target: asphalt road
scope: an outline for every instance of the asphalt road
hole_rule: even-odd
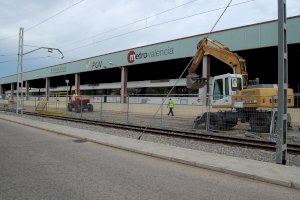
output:
[[[255,200],[262,199],[286,199],[299,199],[300,191],[292,189],[255,181],[171,162],[87,142],[81,143],[74,142],[75,139],[0,120],[0,199],[71,199],[146,199],[153,199],[190,200],[195,199],[199,200],[212,199],[251,199]]]

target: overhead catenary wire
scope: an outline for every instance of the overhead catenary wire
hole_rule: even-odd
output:
[[[39,48],[41,46],[37,46],[28,44],[24,44],[24,46],[36,48]]]
[[[173,22],[189,18],[204,14],[217,11],[220,10],[229,8],[226,6],[225,7],[221,7],[204,11],[178,18],[155,24],[150,25],[146,27],[139,28],[128,32],[123,33],[110,37],[83,45],[70,49],[63,51],[66,52],[71,52],[76,50],[79,49],[94,45],[102,42],[106,41],[123,36],[133,33],[141,31],[147,29]],[[237,6],[243,4],[249,3],[257,0],[248,0],[246,1],[245,1],[233,4],[229,6],[230,7]],[[213,28],[215,28],[215,24],[214,26]],[[219,21],[220,19],[216,20]],[[223,12],[222,15],[224,14]],[[212,30],[214,29],[210,29]]]
[[[210,35],[220,20],[230,5],[232,1],[233,0],[230,0],[228,4],[223,11],[213,26],[209,32],[208,36],[209,35]]]
[[[12,53],[8,54],[0,54],[0,57],[7,57],[11,56],[15,56],[19,55],[15,53]],[[23,46],[31,47],[38,48],[39,46],[30,45],[28,44],[24,44]]]
[[[58,57],[47,55],[47,56],[31,57],[23,59],[26,60],[37,59],[46,58],[50,58],[48,57],[54,58],[58,58]],[[19,60],[7,60],[3,61],[0,61],[0,65],[2,63],[17,62]],[[0,56],[18,56],[18,54],[3,54],[1,55],[0,53]],[[40,47],[32,45],[24,44],[23,46],[33,47],[36,48],[36,47],[39,48],[40,48]]]
[[[44,23],[59,15],[64,12],[81,3],[86,0],[81,0],[67,7],[53,15],[47,18],[36,24],[25,29],[24,32],[29,32],[27,31],[31,30]]]
[[[150,16],[146,17],[142,19],[137,20],[127,24],[119,26],[103,32],[99,33],[88,38],[72,42],[72,44],[77,43],[91,39],[99,36],[103,34],[107,33],[123,28],[139,22],[144,21],[150,18],[155,17],[160,15],[178,8],[192,3],[200,0],[193,0],[176,6],[160,12]],[[24,30],[24,32],[26,32],[42,24],[60,14],[73,7],[78,4],[86,0],[82,0],[78,2],[73,4],[44,20],[35,25],[32,26]],[[0,38],[0,41],[3,40],[13,37],[15,37],[19,35],[17,34],[9,36],[8,37]],[[32,47],[36,47],[38,46],[30,45],[23,45],[26,46]],[[68,46],[70,45],[65,45]]]
[[[5,63],[13,62],[17,62],[17,60],[13,59],[15,60],[10,60],[0,61],[0,64]]]
[[[49,56],[45,56],[33,57],[25,58],[22,60],[30,60],[35,59],[50,58],[57,58],[61,59],[61,57],[50,56],[49,54]],[[16,59],[12,60],[10,60],[0,61],[0,64],[5,63],[14,62],[18,62],[18,60]]]
[[[13,34],[15,35],[11,35],[1,38],[0,37],[0,41],[1,41],[11,38],[18,36],[18,34]]]
[[[0,54],[1,57],[16,56],[18,55],[16,54]]]
[[[171,11],[181,7],[185,6],[194,2],[198,1],[200,0],[192,0],[179,5],[173,7],[162,11],[152,15],[134,21],[123,25],[118,26],[102,32],[98,33],[86,38],[71,42],[67,43],[63,46],[68,46],[85,41],[95,38],[101,35],[115,31],[120,29],[123,28],[127,27],[140,22],[149,20],[151,18],[156,17],[163,14]]]
[[[209,34],[213,31],[219,21],[227,9],[229,7],[235,6],[251,2],[256,0],[247,0],[249,1],[245,1],[230,5],[231,4],[228,4],[229,6],[217,8],[206,11],[201,12],[175,19],[156,24],[155,24],[145,27],[131,31],[121,34],[114,36],[85,45],[71,49],[64,52],[69,52],[95,44],[109,40],[126,35],[139,31],[149,28],[153,27],[158,26],[176,21],[188,18],[199,15],[224,9],[222,13],[212,28]],[[161,12],[154,15],[150,16],[151,17],[161,14],[179,7],[193,2],[196,1],[196,0],[192,1],[190,1]],[[14,62],[16,60],[8,60],[6,61],[0,61],[0,63]],[[83,0],[71,5],[72,6],[76,5],[84,1],[85,0]],[[38,46],[30,45],[23,45],[25,46],[32,47],[36,47]],[[48,57],[37,57],[39,58],[37,59],[50,57],[51,56],[46,56]],[[55,14],[57,15],[63,12],[64,11],[60,11],[60,13]],[[18,54],[11,54],[12,56]],[[9,56],[7,55],[2,55],[5,56]],[[63,10],[65,11],[67,8]],[[69,6],[68,9],[70,8]],[[143,20],[146,18],[142,19]]]
[[[49,17],[39,22],[38,23],[28,27],[25,30],[24,28],[24,32],[27,32],[33,29],[46,22],[59,15],[75,6],[81,3],[86,0],[81,0],[69,6]],[[14,37],[18,36],[18,34],[14,34],[14,35],[7,36],[2,38],[0,38],[0,41],[8,39]]]
[[[101,42],[118,37],[125,35],[142,30],[156,26],[157,26],[172,22],[188,18],[202,14],[219,10],[225,8],[223,7],[219,8],[218,8],[202,12],[175,19],[160,23],[144,27],[140,29],[135,30],[122,34],[115,36],[102,40],[96,42],[91,44],[88,44],[88,46],[93,44]],[[86,0],[82,0],[68,7],[52,16],[46,19],[39,23],[28,28],[27,31],[34,28],[43,23],[44,23],[49,20],[65,11],[78,4]],[[169,11],[192,2],[194,2],[197,0],[193,0],[180,5],[174,7],[156,14],[149,17],[157,16],[158,15]],[[230,5],[232,1],[233,0],[231,0],[229,4],[227,5],[222,13],[212,28],[209,34],[211,33],[225,12]],[[230,6],[234,6],[254,1],[256,0],[250,0],[246,1],[238,3],[232,5]],[[52,56],[47,56],[45,57],[28,58],[25,60],[31,59],[35,59],[48,58]],[[0,63],[14,62],[17,60],[8,60],[6,61],[0,61]],[[32,47],[36,47],[38,46],[30,45],[24,45],[27,46]],[[84,47],[79,47],[75,49],[82,48]],[[174,86],[177,85],[177,81]],[[183,73],[186,71],[185,69]],[[87,45],[83,46],[86,47]],[[170,93],[172,91],[171,89]],[[156,112],[155,116],[157,114]]]
[[[172,87],[171,89],[163,100],[156,112],[155,112],[148,125],[146,125],[142,132],[138,137],[137,139],[140,140],[143,135],[147,129],[149,126],[150,128],[151,123],[154,119],[157,114],[164,104],[164,103],[168,97],[169,98],[170,95],[173,91],[177,85],[179,81],[187,70],[193,61],[195,57],[194,55],[192,58],[186,66],[175,83]],[[219,17],[208,34],[209,36],[211,33],[219,22],[222,17],[230,5],[232,1],[233,0],[230,0],[228,4],[227,5],[224,10]]]

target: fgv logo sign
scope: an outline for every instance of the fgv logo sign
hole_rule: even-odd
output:
[[[133,50],[129,51],[128,54],[127,59],[128,63],[133,63],[135,60],[135,51]]]
[[[134,50],[130,50],[128,53],[127,58],[128,63],[132,63],[136,60],[141,59],[149,59],[157,57],[161,57],[168,56],[174,54],[174,48],[172,47],[168,47],[164,49],[158,49],[151,51],[147,52],[143,51],[140,51],[136,53]]]
[[[86,70],[94,70],[99,69],[103,67],[106,68],[103,66],[103,62],[101,60],[97,61],[90,62],[92,61],[88,60],[85,62],[85,66]]]

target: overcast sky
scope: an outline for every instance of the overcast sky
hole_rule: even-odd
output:
[[[88,57],[130,48],[188,36],[208,32],[223,10],[221,9],[203,14],[198,14],[226,6],[229,0],[114,0],[25,0],[11,0],[7,1],[1,0],[0,6],[0,77],[16,73],[17,67],[17,56],[12,54],[17,54],[18,44],[18,35],[19,27],[25,27],[24,44],[29,45],[59,48],[65,53],[65,59],[59,59],[58,53],[50,54],[45,51],[39,51],[24,57],[24,70],[26,71]],[[276,19],[277,15],[277,0],[232,0],[232,6],[227,11],[214,30],[218,30]],[[288,16],[300,15],[300,0],[287,0],[287,10]],[[58,15],[33,28],[28,29],[35,25],[78,2],[81,2]],[[158,26],[150,26],[191,15],[197,15]],[[142,21],[113,31],[107,31],[138,20]],[[149,28],[118,37],[113,37],[149,26]],[[25,46],[25,53],[35,47]],[[156,16],[152,16],[168,9],[172,10]],[[85,45],[87,47],[77,48]],[[242,2],[246,3],[235,5]]]

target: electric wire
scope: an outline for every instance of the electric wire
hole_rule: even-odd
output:
[[[18,56],[18,54],[0,54],[0,57],[7,57],[14,56]],[[31,47],[38,48],[40,47],[37,46],[24,44],[23,46]],[[10,60],[6,61],[0,61],[0,63],[3,63],[15,61],[16,60]]]
[[[40,22],[25,29],[24,28],[24,32],[28,32],[29,31],[46,22],[59,15],[75,6],[81,3],[86,0],[81,0],[67,7],[51,16],[41,21]],[[0,41],[8,39],[19,35],[17,34],[15,34],[13,35],[1,38],[0,37]]]
[[[64,46],[69,46],[75,44],[73,43],[77,43],[91,39],[92,39],[101,35],[129,26],[139,22],[144,21],[151,18],[158,16],[165,13],[176,9],[183,6],[184,6],[200,0],[193,0],[176,6],[166,10],[160,12],[150,16],[146,17],[142,19],[137,20],[127,24],[116,27],[100,33],[94,35],[88,38],[87,38],[73,42],[71,43],[73,44],[66,45]],[[24,33],[25,32],[36,27],[62,13],[76,5],[86,0],[82,0],[62,10],[50,17],[42,21],[37,24],[30,27],[26,29],[24,29]],[[18,34],[17,34],[3,38],[0,39],[0,41],[2,40],[9,39],[7,38],[18,36]],[[37,47],[39,46],[29,45],[23,45],[26,46],[33,47]]]
[[[158,26],[160,26],[169,23],[185,19],[200,15],[208,13],[213,12],[224,9],[227,9],[227,7],[220,7],[218,8],[213,9],[205,11],[204,11],[178,18],[155,24],[145,27],[144,27],[127,32],[110,37],[97,41],[93,42],[80,46],[64,51],[65,53],[67,52],[71,52],[76,50],[79,49],[94,45],[102,42],[116,38],[140,31]],[[249,3],[257,0],[248,0],[246,1],[245,1],[233,4],[228,7],[230,7],[237,6],[243,4]],[[222,16],[224,14],[223,12]],[[219,18],[218,21],[220,20]],[[213,29],[215,26],[214,24],[214,26]],[[213,30],[212,28],[211,30]]]
[[[1,57],[5,57],[8,56],[6,57],[11,56],[16,56],[18,54],[0,54]]]
[[[49,17],[34,25],[24,30],[24,32],[29,32],[27,31],[31,30],[44,23],[59,15],[64,12],[81,3],[86,0],[82,0],[80,1],[79,1],[69,6],[53,15]]]
[[[208,35],[212,32],[221,18],[228,8],[229,7],[235,6],[251,2],[256,0],[251,0],[245,1],[230,5],[232,1],[233,0],[231,0],[229,4],[225,7],[221,7],[214,9],[197,13],[179,18],[178,18],[160,23],[155,24],[145,27],[131,31],[121,34],[114,36],[85,45],[81,46],[65,51],[65,52],[69,52],[82,48],[96,44],[102,42],[109,40],[126,35],[143,30],[153,27],[158,26],[169,23],[188,18],[207,13],[217,11],[223,9],[224,9],[222,13],[219,17],[215,24],[213,26]],[[185,3],[161,12],[151,16],[149,17],[157,16],[161,14],[177,8],[181,6],[186,5],[190,3],[197,1],[195,0],[194,1],[190,1]],[[25,60],[31,59],[35,59],[48,58],[52,56],[47,56],[45,57],[25,58]],[[5,61],[0,61],[0,63],[17,62],[17,60],[7,60]],[[0,55],[1,56],[14,56],[18,54],[9,54],[7,55]],[[71,5],[72,6],[76,5],[84,1],[85,0],[83,0]],[[27,44],[23,46],[34,47],[39,47],[32,45]],[[59,14],[63,12],[61,10]],[[57,13],[55,16],[59,15]],[[69,7],[68,7],[69,10],[71,8]],[[65,11],[68,8],[63,10]],[[52,19],[54,16],[53,14]],[[146,19],[145,17],[143,20]]]
[[[61,59],[61,57],[49,56],[51,55],[47,56],[43,56],[35,57],[23,58],[23,60],[30,60],[35,59],[50,58],[56,58]],[[18,60],[14,59],[15,60],[10,60],[0,61],[0,64],[5,63],[14,62],[18,62]]]
[[[156,112],[154,114],[149,123],[145,127],[142,132],[138,137],[137,139],[140,140],[143,135],[144,135],[145,131],[149,128],[151,124],[158,112],[162,107],[167,98],[169,98],[170,95],[173,91],[177,85],[179,81],[182,77],[191,64],[195,57],[195,54],[186,66],[175,83],[172,87],[171,89],[163,100]],[[209,36],[213,30],[220,20],[230,5],[232,1],[233,0],[230,0],[228,4],[227,5],[224,10],[219,17],[208,34]]]
[[[137,23],[140,22],[147,20],[151,18],[156,17],[163,14],[171,11],[181,7],[185,6],[194,2],[195,2],[200,0],[193,0],[173,7],[157,13],[141,19],[139,19],[129,23],[115,27],[105,31],[98,33],[87,38],[82,39],[75,41],[67,43],[63,46],[68,46],[85,41],[92,39],[104,34],[115,31],[119,29],[124,28]]]
[[[214,29],[224,14],[230,5],[232,1],[233,0],[230,0],[228,4],[223,11],[213,26],[209,32],[210,33],[208,34],[209,36]]]
[[[27,44],[24,44],[24,46],[30,47],[39,48],[40,46],[31,45]]]
[[[0,57],[12,56],[16,56],[19,54],[12,53],[10,54],[0,54]],[[30,45],[28,44],[24,44],[23,46],[31,47],[38,48],[39,46]]]

